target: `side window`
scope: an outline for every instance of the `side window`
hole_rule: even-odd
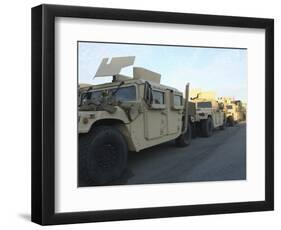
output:
[[[164,101],[164,92],[159,91],[155,90],[152,90],[153,102],[153,104],[162,104],[166,103]]]
[[[182,96],[178,95],[174,95],[174,106],[182,106],[183,104]]]

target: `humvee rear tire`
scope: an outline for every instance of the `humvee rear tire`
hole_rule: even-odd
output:
[[[186,133],[181,135],[175,140],[176,146],[180,147],[184,147],[190,145],[192,137],[192,128],[190,122],[187,128]]]
[[[231,116],[229,117],[228,118],[228,125],[232,127],[235,125],[235,122],[232,116]]]
[[[214,126],[213,125],[213,121],[211,117],[208,117],[208,119],[202,120],[201,123],[201,133],[203,137],[209,137],[213,134],[213,130]]]
[[[83,180],[83,184],[88,184],[101,185],[106,184],[120,177],[122,173],[126,167],[128,150],[126,141],[121,132],[117,128],[110,126],[101,126],[90,129],[92,130],[89,133],[80,135],[79,140],[79,182]]]
[[[199,130],[200,132],[198,124],[195,122],[194,121],[191,125],[191,131],[192,139],[194,139],[199,136]]]

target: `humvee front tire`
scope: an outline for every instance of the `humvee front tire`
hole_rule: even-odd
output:
[[[126,167],[128,150],[126,141],[121,132],[117,128],[110,126],[100,126],[92,128],[88,134],[84,134],[80,135],[79,140],[79,181],[83,180],[83,184],[88,184],[101,185],[106,184],[121,176],[122,173]]]
[[[203,137],[209,137],[213,134],[213,130],[214,126],[213,125],[213,121],[211,117],[208,117],[208,119],[202,120],[201,123],[201,133]]]
[[[184,147],[190,145],[192,137],[192,128],[190,123],[189,123],[185,134],[182,134],[175,140],[176,146],[180,147]]]
[[[229,117],[228,118],[228,125],[232,127],[235,125],[235,122],[233,117],[231,116]]]

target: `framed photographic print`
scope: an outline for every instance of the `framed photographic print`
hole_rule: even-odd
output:
[[[274,20],[269,19],[193,14],[100,8],[50,5],[40,5],[32,9],[32,221],[42,225],[138,219],[273,210],[274,204],[274,53]]]

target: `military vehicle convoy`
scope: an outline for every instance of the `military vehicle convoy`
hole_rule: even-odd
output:
[[[133,73],[131,77],[120,74],[122,68],[133,65],[136,57],[120,57],[112,58],[110,62],[107,57],[103,59],[94,77],[105,77],[112,76],[112,82],[97,85],[83,84],[79,84],[78,95],[78,122],[79,144],[79,182],[80,178],[88,184],[103,185],[119,177],[126,168],[128,151],[138,152],[144,149],[166,142],[174,140],[176,145],[180,147],[188,146],[197,134],[204,137],[210,137],[216,127],[224,130],[227,118],[223,103],[218,102],[213,94],[209,92],[198,91],[190,97],[189,83],[186,85],[185,94],[172,87],[160,84],[161,74],[139,67],[133,67]]]

